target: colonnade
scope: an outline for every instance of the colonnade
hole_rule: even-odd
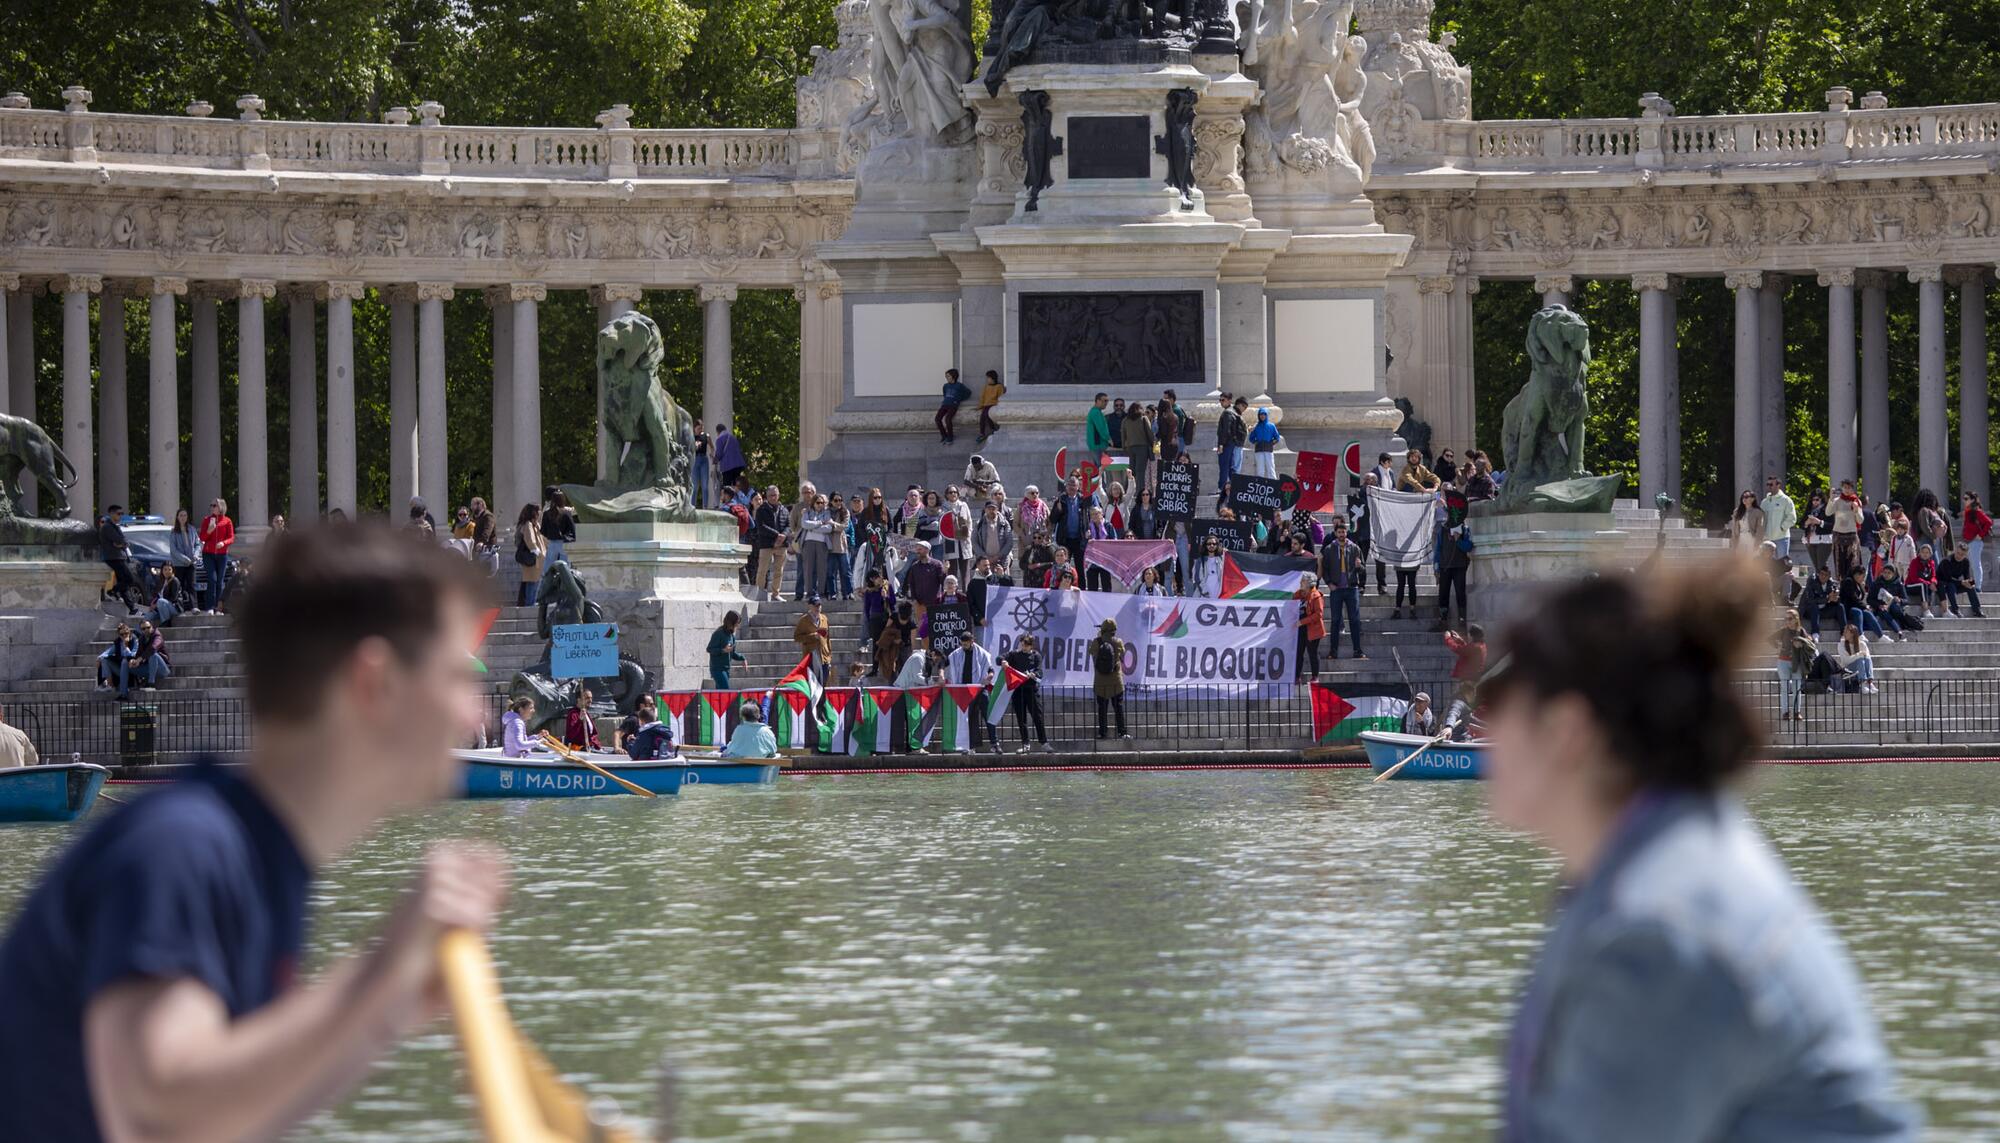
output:
[[[1927,265],[1904,271],[1918,287],[1918,400],[1914,416],[1894,420],[1896,429],[1915,424],[1919,463],[1918,484],[1950,502],[1959,490],[1990,496],[1986,315],[1987,267]],[[1828,476],[1832,482],[1854,478],[1874,500],[1890,497],[1890,431],[1887,341],[1889,271],[1850,269],[1819,271],[1816,282],[1828,289]],[[1786,273],[1752,269],[1724,273],[1723,282],[1734,294],[1733,489],[1763,490],[1764,477],[1788,472],[1784,375]],[[1629,278],[1639,302],[1640,499],[1647,504],[1659,493],[1681,499],[1678,303],[1681,278],[1664,272],[1643,272]],[[1959,485],[1949,486],[1950,451],[1946,357],[1947,284],[1957,290],[1959,310]],[[1534,280],[1544,304],[1566,304],[1574,286],[1570,275],[1547,275]]]
[[[358,504],[354,304],[369,297],[369,284],[355,279],[285,284],[262,278],[192,282],[182,276],[112,281],[93,273],[40,279],[0,273],[0,410],[34,419],[36,366],[32,298],[42,287],[61,298],[62,422],[47,427],[76,469],[71,515],[87,519],[113,502],[133,509],[124,298],[147,295],[149,328],[169,335],[148,337],[149,396],[144,451],[149,488],[145,510],[167,517],[182,506],[198,517],[225,493],[239,527],[255,535],[271,518],[265,338],[266,302],[282,297],[288,325],[289,499],[282,510],[293,519],[312,519],[326,509],[356,515]],[[390,514],[399,520],[412,497],[420,497],[441,523],[451,506],[444,303],[455,295],[453,282],[377,285],[376,295],[389,311]],[[493,315],[492,504],[505,524],[522,504],[539,500],[543,486],[539,311],[550,287],[526,280],[484,290]],[[730,325],[737,286],[716,282],[700,286],[704,331],[703,424],[734,423]],[[223,488],[219,308],[225,300],[236,304],[237,457],[235,488]],[[189,306],[190,334],[185,357],[190,396],[188,499],[183,501],[179,388],[184,370],[176,330],[181,300]],[[643,286],[613,283],[590,288],[600,324],[637,306]],[[599,480],[610,473],[599,381]],[[319,304],[325,303],[325,397],[320,401]],[[98,322],[93,340],[91,298],[98,299]],[[28,508],[40,499],[30,487]]]

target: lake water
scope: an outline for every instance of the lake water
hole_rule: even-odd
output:
[[[1553,865],[1532,846],[1489,825],[1476,783],[1371,785],[1356,771],[1241,772],[793,778],[769,788],[694,788],[674,802],[630,799],[454,804],[392,824],[329,870],[319,885],[315,948],[322,957],[367,939],[427,842],[456,835],[494,840],[513,856],[518,886],[493,944],[516,1019],[567,1075],[649,1124],[658,1060],[670,1056],[679,1071],[681,1136],[707,1140],[1484,1140],[1495,1123],[1497,1052],[1528,957],[1539,944]],[[1763,768],[1749,794],[1754,811],[1856,956],[1904,1078],[1943,1141],[2000,1139],[2000,766],[1958,764]],[[378,1067],[359,1096],[302,1134],[320,1140],[460,1140],[474,1137],[454,1044],[441,1026]],[[0,912],[10,910],[66,830],[0,832]]]

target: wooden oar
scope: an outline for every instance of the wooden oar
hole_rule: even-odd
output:
[[[584,1096],[562,1080],[534,1046],[518,1035],[501,997],[497,976],[482,938],[466,929],[451,930],[440,940],[439,955],[444,984],[485,1138],[493,1143],[563,1143],[602,1140],[612,1143],[637,1143],[628,1132],[592,1122]]]
[[[543,743],[553,752],[569,761],[580,764],[618,784],[630,793],[649,798],[658,797],[654,792],[627,780],[589,760],[587,756],[570,748],[545,730],[541,736]]]
[[[1378,782],[1391,778],[1405,766],[1444,740],[1453,732],[1447,728],[1386,770],[1375,776],[1373,781]]]

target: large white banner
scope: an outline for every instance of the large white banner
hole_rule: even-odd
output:
[[[1246,601],[1148,596],[1121,593],[1075,592],[1018,587],[990,587],[982,643],[997,656],[1012,650],[1022,634],[1034,634],[1043,663],[1043,682],[1050,686],[1090,688],[1094,678],[1088,647],[1106,618],[1116,621],[1118,635],[1127,645],[1124,672],[1128,688],[1200,685],[1226,690],[1289,687],[1293,678],[1299,603],[1295,600]]]
[[[1370,485],[1367,490],[1372,559],[1391,567],[1419,567],[1431,561],[1436,521],[1436,500],[1432,493],[1391,491]]]

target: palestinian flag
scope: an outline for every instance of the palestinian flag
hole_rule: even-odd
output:
[[[726,740],[726,736],[719,733],[726,722],[726,710],[719,712],[705,701],[703,691],[660,692],[655,703],[659,719],[669,726],[676,742],[685,745],[712,746]]]
[[[903,691],[903,699],[907,732],[907,748],[911,753],[923,752],[937,724],[937,709],[942,688],[938,686],[908,688]]]
[[[985,687],[974,685],[951,685],[942,687],[944,694],[934,706],[940,750],[947,752],[969,752],[974,748],[976,733],[973,714],[974,705]]]
[[[894,753],[893,725],[893,711],[903,692],[893,688],[865,688],[858,691],[849,739],[848,754],[856,757]]]
[[[803,656],[798,665],[773,687],[769,705],[769,723],[781,747],[816,748],[819,739],[820,709],[823,690],[812,668],[812,655]]]
[[[824,695],[827,711],[820,726],[817,750],[822,753],[835,754],[851,754],[852,723],[849,714],[857,709],[860,690],[853,688],[828,688]]]
[[[1220,596],[1225,599],[1272,600],[1291,598],[1301,587],[1302,575],[1313,570],[1313,561],[1284,556],[1232,551],[1225,551],[1221,580]]]
[[[998,665],[999,669],[993,682],[986,690],[989,707],[987,715],[989,725],[997,727],[1002,721],[1014,691],[1023,683],[1028,682],[1031,676],[1019,671],[1002,661]]]
[[[483,660],[479,658],[478,652],[485,642],[500,613],[500,608],[492,607],[485,610],[480,617],[477,633],[469,653],[476,672],[483,674],[489,673],[489,669]]]
[[[694,739],[680,738],[676,740],[684,744],[697,744],[720,745],[726,742],[737,721],[737,709],[745,697],[744,692],[736,691],[707,690],[700,693],[701,703],[706,709],[705,717],[708,722],[713,738],[712,742],[697,743]]]
[[[1312,732],[1315,745],[1335,745],[1353,742],[1362,731],[1399,732],[1411,698],[1409,690],[1400,684],[1377,684],[1353,683],[1343,684],[1344,695],[1323,684],[1314,683],[1311,687]]]

